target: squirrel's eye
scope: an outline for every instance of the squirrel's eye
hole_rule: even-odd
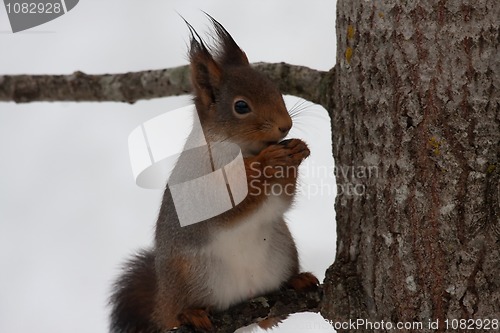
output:
[[[247,102],[246,102],[242,100],[239,100],[235,102],[234,107],[235,112],[242,115],[251,112],[251,110]]]

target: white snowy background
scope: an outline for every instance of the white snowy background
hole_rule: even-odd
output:
[[[107,304],[111,286],[119,271],[120,265],[133,251],[151,244],[156,216],[160,205],[162,191],[142,189],[135,185],[130,166],[127,139],[133,129],[148,119],[191,102],[189,96],[138,102],[133,105],[118,103],[32,103],[28,104],[0,103],[0,332],[74,333],[107,332],[109,308]],[[247,54],[251,62],[287,62],[323,70],[329,70],[335,63],[335,1],[262,0],[258,1],[212,0],[183,1],[151,0],[82,0],[75,8],[58,19],[24,32],[12,34],[4,6],[0,7],[0,74],[68,74],[78,70],[88,73],[116,73],[173,67],[185,64],[189,32],[176,12],[181,13],[203,36],[208,30],[209,22],[200,10],[208,12],[223,24]],[[312,106],[304,110],[302,120],[296,124],[296,130],[311,146],[310,171],[301,178],[306,191],[287,218],[299,248],[303,269],[314,272],[322,281],[326,269],[335,257],[335,230],[333,205],[335,190],[328,116],[319,106]],[[334,332],[319,316],[311,314],[292,315],[276,332]]]

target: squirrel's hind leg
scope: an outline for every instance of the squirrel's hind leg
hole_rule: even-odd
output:
[[[318,287],[319,283],[318,279],[311,273],[309,272],[303,272],[294,276],[287,282],[287,286],[297,291],[302,291],[314,289]]]
[[[186,309],[178,315],[178,319],[182,325],[187,325],[191,326],[197,330],[200,330],[206,332],[213,332],[213,327],[208,315],[208,311],[201,309]]]

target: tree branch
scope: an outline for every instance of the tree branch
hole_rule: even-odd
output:
[[[216,332],[221,333],[232,333],[239,328],[247,326],[266,318],[284,318],[290,314],[301,312],[319,312],[319,305],[323,294],[321,285],[317,290],[305,292],[297,292],[291,289],[281,290],[278,292],[253,299],[241,304],[234,306],[223,312],[211,315],[211,320]],[[165,333],[193,333],[197,332],[191,328],[186,326],[181,327]]]
[[[0,101],[14,101],[18,103],[23,103],[39,101],[108,101],[133,103],[138,100],[181,95],[190,93],[192,89],[189,76],[189,65],[174,68],[117,74],[90,75],[78,71],[70,75],[6,75],[0,76]],[[328,85],[328,72],[317,71],[303,66],[295,66],[284,63],[257,63],[252,66],[278,84],[283,93],[299,96],[319,104],[325,105],[325,90]]]

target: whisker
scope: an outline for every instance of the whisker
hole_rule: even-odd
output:
[[[299,99],[290,109],[290,112],[292,112],[297,109],[308,103],[308,101],[303,99]]]
[[[305,110],[313,105],[314,104],[306,100],[300,99],[288,110],[288,114],[289,113],[291,118],[294,120],[296,119],[298,115],[302,114],[304,110]]]
[[[298,99],[297,100],[294,104],[289,110],[289,112],[293,112],[293,111],[298,105],[303,103],[304,100]]]

